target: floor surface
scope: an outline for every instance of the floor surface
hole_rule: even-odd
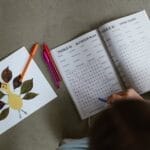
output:
[[[106,22],[114,19],[123,16],[145,9],[150,16],[150,0],[0,0],[0,58],[23,46],[29,49],[34,42],[44,43],[45,42],[52,48],[53,48],[75,37],[98,27]],[[55,150],[60,140],[64,137],[75,137],[84,136],[87,132],[87,120],[81,121],[78,115],[71,99],[64,85],[62,85],[61,89],[57,90],[58,98],[23,121],[11,129],[7,132],[0,136],[0,149],[5,150]],[[46,77],[52,86],[54,87],[46,67],[41,58],[41,54],[40,50],[35,59],[35,60]]]

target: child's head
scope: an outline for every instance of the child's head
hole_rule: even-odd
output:
[[[98,120],[95,123],[91,130],[90,141],[90,149],[93,150],[150,150],[150,104],[146,102],[142,101],[137,101],[130,100],[126,101],[122,101],[114,103],[111,107],[101,113]]]

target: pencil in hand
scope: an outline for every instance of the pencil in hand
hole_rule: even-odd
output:
[[[98,100],[102,102],[107,103],[107,99],[102,98],[98,98]]]

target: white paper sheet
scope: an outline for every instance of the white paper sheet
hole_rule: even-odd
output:
[[[6,95],[0,100],[2,101],[6,103],[8,103],[0,110],[1,114],[3,110],[9,108],[9,112],[7,117],[5,119],[1,120],[0,121],[0,134],[1,134],[21,121],[46,104],[52,100],[57,97],[51,86],[49,84],[36,64],[33,59],[30,65],[23,81],[33,79],[33,88],[27,93],[32,92],[37,93],[38,95],[32,99],[28,100],[21,99],[28,93],[22,94],[20,94],[20,87],[14,90],[13,85],[13,79],[22,72],[23,68],[24,67],[29,56],[29,54],[26,49],[25,46],[17,51],[0,62],[0,74],[2,74],[3,70],[8,67],[12,72],[12,78],[9,83],[11,92],[8,93],[1,88],[0,90],[7,95]],[[23,106],[22,107],[18,109],[14,109],[13,105],[7,102],[9,101],[13,103],[13,99],[11,98],[12,94],[20,97],[22,102],[23,102]],[[4,82],[1,76],[0,77],[0,81],[3,85]],[[27,114],[24,113],[26,112]]]

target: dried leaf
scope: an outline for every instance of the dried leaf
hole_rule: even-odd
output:
[[[0,101],[0,109],[2,109],[5,105],[6,104],[2,101]]]
[[[8,69],[10,68],[8,67],[6,68],[2,71],[2,72],[1,76],[4,82],[8,83],[11,79],[12,77],[12,71]]]
[[[3,110],[0,114],[0,121],[3,120],[8,116],[9,112],[9,108],[7,108]]]
[[[27,93],[23,98],[23,99],[28,100],[35,98],[38,94],[37,93],[29,92],[31,93]]]
[[[2,99],[5,95],[1,90],[0,93],[0,99]]]
[[[23,82],[21,89],[21,94],[23,94],[29,92],[33,87],[33,79],[29,80],[27,80]]]
[[[21,83],[20,78],[21,76],[19,74],[18,76],[14,78],[13,83],[13,88],[15,89],[21,86],[22,82]]]

